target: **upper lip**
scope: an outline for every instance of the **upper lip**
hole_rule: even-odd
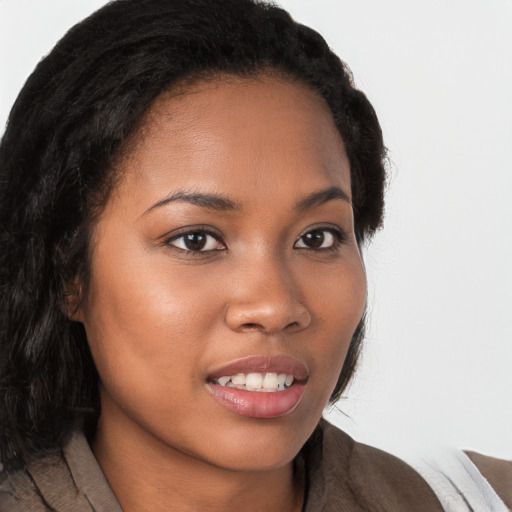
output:
[[[285,355],[271,356],[258,355],[256,356],[251,356],[235,360],[228,363],[213,372],[209,375],[209,380],[215,380],[223,376],[229,376],[238,374],[259,373],[273,373],[293,375],[296,380],[303,381],[308,378],[309,372],[305,364],[293,357]]]

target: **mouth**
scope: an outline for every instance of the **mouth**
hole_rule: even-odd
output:
[[[294,375],[290,374],[270,372],[265,373],[255,372],[245,374],[241,373],[230,376],[223,376],[217,379],[215,383],[221,386],[243,390],[259,392],[280,392],[290,388],[295,380]]]
[[[288,356],[271,357],[263,356],[254,356],[235,361],[214,372],[208,377],[207,384],[208,388],[215,398],[225,407],[231,411],[243,416],[258,418],[273,418],[289,414],[297,407],[305,392],[308,378],[308,371],[305,365],[296,359]]]

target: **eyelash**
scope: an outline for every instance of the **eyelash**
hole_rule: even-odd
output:
[[[204,228],[199,227],[195,229],[189,229],[164,240],[164,244],[174,249],[185,252],[187,254],[200,254],[223,251],[227,249],[219,234]],[[341,229],[332,227],[316,227],[306,231],[297,238],[294,244],[294,248],[307,251],[318,252],[336,252],[342,244],[346,241],[347,236]],[[209,244],[208,237],[212,239],[219,244],[220,248],[214,248],[203,250],[204,245],[201,249],[191,249],[186,247],[185,237],[193,235],[206,235],[205,247]],[[304,237],[315,233],[323,233],[322,246],[325,240],[325,232],[332,237],[331,245],[327,247],[307,247],[305,244],[301,248],[296,245],[301,241],[304,243]],[[184,247],[177,247],[174,243],[182,238]]]

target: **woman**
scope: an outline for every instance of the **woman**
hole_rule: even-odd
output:
[[[2,271],[1,452],[4,466],[1,510],[228,510],[442,510],[438,497],[421,476],[396,458],[358,443],[320,419],[324,405],[339,398],[353,374],[363,334],[366,286],[360,248],[382,223],[385,153],[378,121],[368,99],[353,86],[348,71],[316,32],[293,22],[283,10],[251,1],[116,0],[71,30],[34,72],[14,105],[0,151],[1,181]],[[483,458],[479,462],[501,493],[509,466]],[[497,507],[505,506],[490,488],[486,488]]]

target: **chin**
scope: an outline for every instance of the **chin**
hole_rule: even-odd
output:
[[[222,429],[222,435],[217,432],[211,436],[210,453],[209,459],[212,464],[226,469],[238,471],[260,471],[278,469],[290,463],[297,455],[311,434],[319,420],[309,422],[305,425],[299,421],[286,418],[269,419],[253,419],[242,426],[233,426],[227,429]]]

